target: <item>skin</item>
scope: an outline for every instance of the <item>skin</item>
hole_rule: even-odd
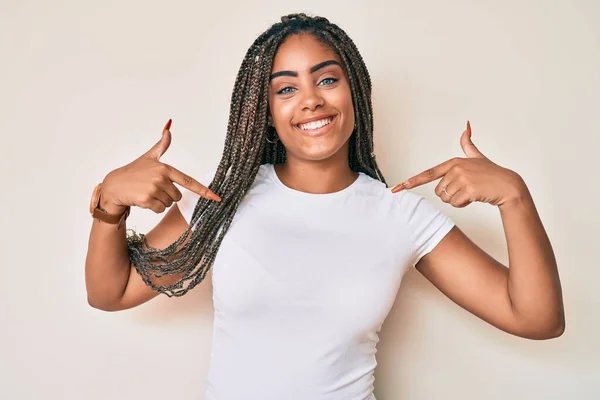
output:
[[[354,128],[354,113],[349,83],[340,58],[333,50],[308,34],[300,34],[288,37],[280,46],[273,61],[272,74],[277,76],[270,80],[268,99],[272,123],[286,149],[287,158],[285,163],[277,165],[275,169],[281,181],[291,188],[310,193],[329,193],[341,190],[357,180],[358,174],[350,169],[348,161],[348,141]],[[336,120],[328,133],[319,137],[308,137],[301,134],[295,125],[310,118],[324,115],[336,115]],[[328,61],[337,61],[315,71],[311,73],[311,68]],[[297,76],[281,75],[285,71],[294,72]]]
[[[449,160],[420,174],[393,188],[392,192],[409,189],[441,179],[434,191],[442,201],[461,208],[475,201],[484,202],[499,207],[507,241],[510,264],[508,268],[483,251],[457,227],[453,228],[432,251],[421,259],[416,267],[430,282],[457,304],[483,320],[508,333],[531,339],[547,339],[559,336],[563,333],[565,324],[561,288],[555,257],[527,186],[518,174],[492,162],[479,151],[471,141],[471,128],[469,123],[459,142],[466,157]],[[287,163],[275,167],[279,178],[289,187],[309,193],[329,193],[343,189],[353,182],[357,175],[351,171],[348,162],[348,140],[352,132],[354,117],[348,80],[343,68],[333,64],[311,73],[311,67],[328,60],[342,61],[334,51],[309,34],[290,36],[281,46],[274,60],[272,73],[279,76],[272,79],[269,92],[270,110],[274,126],[287,152]],[[338,125],[321,138],[306,138],[294,126],[299,121],[320,114],[338,114]],[[297,76],[289,76],[281,71],[294,71]],[[334,83],[326,78],[340,79]]]
[[[470,124],[459,140],[466,157],[451,159],[412,177],[391,191],[408,190],[440,179],[434,192],[443,201],[455,207],[464,207],[474,201],[485,202],[499,208],[507,241],[509,267],[503,265],[472,242],[458,227],[454,227],[431,252],[422,258],[416,267],[430,282],[457,304],[483,320],[511,334],[532,339],[545,339],[561,336],[565,326],[561,287],[553,251],[526,184],[518,174],[492,162],[472,143]],[[294,189],[310,193],[329,193],[341,190],[351,184],[358,176],[348,165],[348,140],[352,132],[355,119],[347,77],[343,68],[334,63],[314,71],[314,67],[326,61],[342,62],[337,54],[310,35],[302,34],[289,37],[280,47],[275,57],[272,72],[293,71],[298,76],[279,75],[271,80],[269,90],[269,103],[272,122],[287,152],[287,163],[276,166],[276,172],[283,183]],[[86,265],[86,279],[90,304],[97,308],[113,311],[134,307],[158,295],[141,280],[128,261],[124,230],[115,230],[114,226],[94,220]],[[174,203],[164,218],[146,236],[148,244],[157,248],[165,248],[182,235],[188,225]],[[337,122],[328,133],[320,137],[308,138],[295,128],[296,123],[317,115],[336,115]],[[163,139],[149,152],[157,162],[170,143],[170,130],[165,126]],[[208,190],[191,178],[182,174],[180,181],[184,187],[206,196]],[[106,199],[100,203],[107,209],[120,206]],[[102,254],[112,254],[108,249],[112,249],[115,260],[106,260]],[[173,173],[173,169],[161,168],[168,173]]]
[[[509,267],[503,265],[477,246],[456,227],[427,255],[415,266],[422,274],[454,302],[485,321],[509,333],[531,339],[547,339],[561,336],[565,328],[565,320],[561,286],[555,256],[530,192],[522,178],[515,172],[493,163],[472,142],[471,126],[468,124],[460,139],[460,144],[466,157],[451,159],[410,178],[392,189],[392,193],[413,188],[441,179],[434,191],[441,200],[458,208],[465,207],[473,202],[483,202],[499,207],[508,249]]]
[[[180,238],[189,226],[175,203],[181,199],[181,192],[172,184],[174,182],[199,195],[215,201],[221,201],[220,197],[188,175],[167,164],[160,161],[161,156],[167,151],[171,143],[170,120],[163,129],[162,138],[150,149],[132,162],[109,173],[103,182],[103,190],[100,199],[100,207],[113,214],[123,213],[124,204],[131,204],[137,207],[150,209],[157,213],[162,213],[167,207],[171,206],[165,216],[146,236],[146,242],[150,247],[164,249]],[[117,311],[132,308],[150,300],[160,294],[146,284],[130,262],[125,233],[125,226],[114,226],[94,218],[90,234],[85,266],[85,277],[88,302],[92,307],[106,311]],[[179,274],[153,279],[156,284],[169,285],[174,283],[183,276]],[[182,246],[190,240],[189,236]]]

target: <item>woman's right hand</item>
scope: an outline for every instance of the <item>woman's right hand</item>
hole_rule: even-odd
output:
[[[152,210],[156,213],[160,213],[182,198],[182,194],[173,183],[174,182],[205,198],[219,202],[222,199],[206,187],[188,175],[167,164],[160,162],[160,158],[170,146],[171,140],[170,126],[172,121],[169,120],[163,130],[162,138],[147,152],[129,164],[110,172],[103,181],[100,202],[100,207],[104,208],[110,214],[121,214],[127,206],[135,206]]]

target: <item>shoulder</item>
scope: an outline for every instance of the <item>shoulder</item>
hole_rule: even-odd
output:
[[[397,212],[403,215],[409,219],[427,213],[440,213],[442,212],[425,197],[414,192],[404,190],[393,194],[390,189],[384,183],[365,174],[361,174],[361,183],[356,191],[357,195],[365,197],[371,197],[377,200],[383,204],[388,204]]]
[[[413,253],[412,264],[416,265],[422,257],[432,251],[437,245],[452,229],[455,225],[454,221],[442,212],[440,208],[435,205],[425,197],[410,191],[404,190],[394,194],[398,212],[404,219],[413,243]]]
[[[382,206],[389,207],[391,211],[409,219],[411,213],[417,211],[421,211],[421,205],[426,204],[426,209],[429,205],[429,208],[433,207],[426,198],[418,194],[406,190],[396,193],[392,193],[390,189],[384,183],[365,174],[361,174],[360,178],[360,182],[355,191],[355,195],[361,198],[372,199],[378,202]]]

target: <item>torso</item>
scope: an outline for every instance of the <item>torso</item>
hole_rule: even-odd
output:
[[[396,196],[381,183],[362,173],[354,183],[342,191],[330,194],[308,194],[288,188],[277,178],[272,165],[262,165],[252,187],[244,198],[222,243],[212,268],[213,296],[215,311],[213,343],[207,393],[208,399],[224,400],[245,398],[260,399],[299,399],[358,400],[371,399],[374,379],[376,345],[380,328],[393,304],[403,276],[414,260],[415,252],[406,218]]]

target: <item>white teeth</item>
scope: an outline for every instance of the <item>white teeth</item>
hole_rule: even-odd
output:
[[[303,130],[313,130],[318,129],[332,122],[333,118],[334,117],[330,117],[318,121],[314,121],[304,124],[299,124],[298,127]]]

